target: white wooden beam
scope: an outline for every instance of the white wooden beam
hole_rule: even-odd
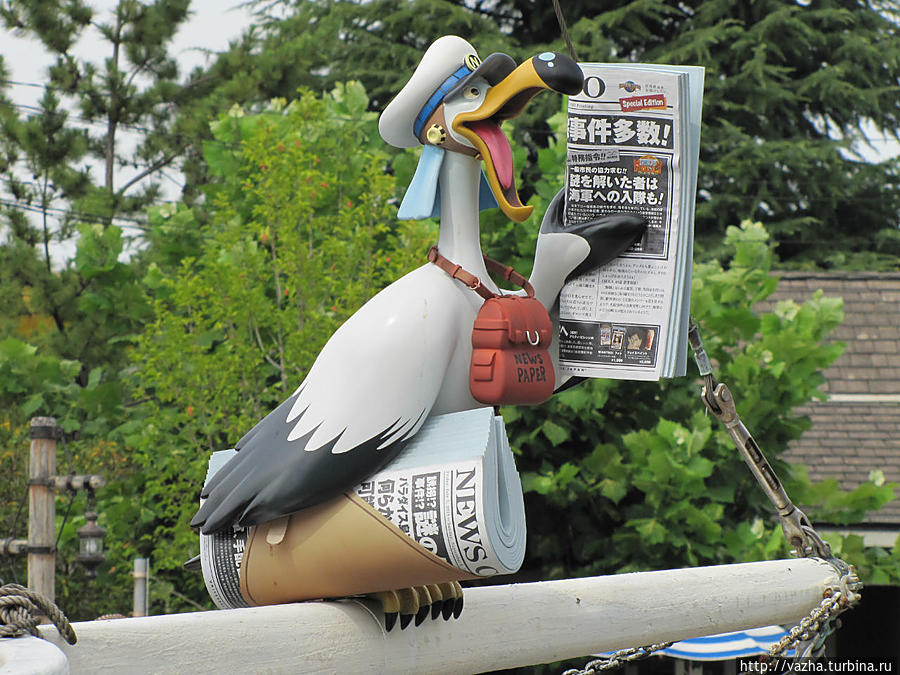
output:
[[[79,643],[71,647],[58,639],[52,626],[43,631],[67,654],[72,673],[208,673],[235,672],[297,673],[328,672],[403,673],[478,672],[575,658],[597,652],[667,640],[677,640],[766,625],[795,623],[821,601],[825,589],[837,586],[836,571],[821,560],[799,559],[466,589],[462,618],[448,622],[427,620],[420,626],[385,633],[378,615],[358,601],[302,603],[255,608],[75,623]]]

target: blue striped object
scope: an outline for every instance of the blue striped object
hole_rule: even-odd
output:
[[[417,116],[414,122],[414,135],[418,138],[420,135],[425,123],[434,111],[442,101],[447,92],[463,78],[473,72],[466,66],[461,66],[458,70],[451,74],[435,91],[423,107]]]
[[[678,642],[657,653],[676,658],[694,661],[710,661],[727,660],[763,654],[767,653],[770,647],[788,634],[780,625],[764,627],[691,639]]]

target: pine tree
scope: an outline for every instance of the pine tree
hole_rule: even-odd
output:
[[[81,360],[86,372],[95,364],[121,361],[121,347],[108,345],[110,337],[132,331],[142,307],[125,305],[113,299],[122,293],[116,259],[123,247],[122,227],[139,231],[146,226],[145,208],[160,199],[160,171],[178,161],[185,145],[175,126],[178,110],[194,93],[177,82],[177,65],[167,52],[169,43],[188,13],[189,0],[160,0],[150,3],[120,0],[108,16],[102,16],[83,0],[11,0],[0,3],[0,18],[7,29],[40,42],[52,58],[41,99],[34,110],[0,104],[0,145],[4,164],[8,166],[0,190],[0,221],[7,233],[0,249],[0,283],[5,295],[19,296],[8,319],[17,323],[4,328],[64,358]],[[62,241],[78,239],[77,231],[96,226],[101,229],[79,245],[79,256],[60,265],[53,263],[53,253]],[[109,56],[98,64],[77,57],[72,47],[79,39],[101,40]]]
[[[707,68],[697,216],[698,257],[718,255],[725,228],[746,218],[763,221],[779,245],[777,251],[783,265],[897,268],[899,255],[900,165],[895,160],[873,165],[854,154],[854,144],[866,143],[864,129],[895,138],[900,108],[900,39],[897,28],[898,3],[832,0],[810,3],[776,0],[734,3],[727,0],[643,0],[639,2],[574,0],[562,4],[578,58],[583,61],[620,61],[700,65]],[[338,80],[360,79],[371,93],[373,107],[380,110],[405,81],[431,39],[452,32],[470,39],[482,54],[500,50],[522,59],[545,47],[566,50],[551,1],[528,0],[287,0],[265,6],[277,8],[286,18],[260,22],[255,61],[249,43],[241,51],[261,71],[250,78],[269,97],[300,83],[326,89]],[[517,139],[529,149],[528,184],[535,178],[535,148],[546,143],[550,98],[537,99],[517,126]]]

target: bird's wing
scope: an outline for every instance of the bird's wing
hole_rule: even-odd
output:
[[[240,451],[211,479],[200,495],[206,499],[190,524],[207,534],[231,525],[250,526],[289,514],[351,488],[387,464],[423,424],[437,396],[457,342],[453,308],[442,295],[450,285],[429,283],[437,277],[427,266],[408,275],[369,301],[331,337],[298,390],[243,437],[235,447]]]
[[[623,253],[644,235],[648,224],[646,218],[638,213],[623,212],[603,215],[585,222],[570,224],[564,223],[564,214],[566,187],[560,190],[547,207],[539,232],[545,239],[554,234],[561,233],[576,235],[589,244],[589,252],[569,273],[566,280],[585,274],[605,265]]]

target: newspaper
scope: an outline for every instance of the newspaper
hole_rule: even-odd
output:
[[[427,421],[401,454],[386,468],[354,488],[357,495],[421,546],[467,575],[485,577],[516,572],[524,559],[526,533],[524,504],[520,482],[501,416],[495,416],[491,407],[432,417]],[[201,565],[206,586],[215,604],[221,609],[249,606],[240,589],[240,569],[248,532],[241,527],[209,535],[201,535]],[[237,451],[228,450],[212,453],[206,481]]]
[[[703,68],[647,65],[580,64],[586,76],[583,92],[570,98],[568,107],[565,228],[609,214],[626,212],[643,214],[649,225],[644,237],[616,260],[598,270],[569,281],[560,294],[560,365],[562,373],[587,377],[650,380],[683,375],[686,370],[694,207],[698,161]]]

